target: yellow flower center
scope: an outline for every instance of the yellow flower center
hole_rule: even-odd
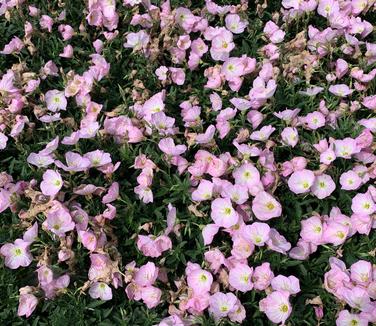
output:
[[[286,304],[282,304],[280,307],[280,311],[284,313],[287,313],[288,311],[288,306]]]
[[[275,206],[272,202],[268,202],[266,205],[266,208],[270,211],[274,209],[275,207]]]

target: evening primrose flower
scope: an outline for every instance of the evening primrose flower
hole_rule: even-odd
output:
[[[350,269],[351,273],[350,278],[351,276],[351,280],[355,282],[364,286],[366,286],[372,281],[373,277],[372,269],[372,265],[369,261],[360,260],[359,261],[353,264],[352,265]]]
[[[362,184],[362,180],[357,173],[351,170],[342,174],[339,181],[341,185],[341,189],[346,190],[355,190],[359,188]]]
[[[259,303],[259,309],[267,315],[268,319],[274,323],[280,323],[284,324],[289,317],[291,313],[292,309],[289,300],[289,293],[285,291],[275,291],[269,294],[268,294],[266,298],[261,300]]]
[[[245,226],[244,234],[246,238],[247,239],[251,240],[254,245],[259,246],[263,246],[269,239],[270,228],[268,224],[265,223],[255,222],[250,225]]]
[[[236,224],[238,220],[238,215],[234,209],[232,205],[231,200],[226,198],[225,199],[221,198],[217,198],[212,202],[211,207],[211,216],[216,225],[220,227],[224,227],[227,228],[232,226]]]
[[[317,111],[307,114],[307,115],[304,119],[304,120],[306,124],[309,129],[315,130],[321,127],[325,126],[325,117],[321,112]]]
[[[245,264],[236,264],[235,267],[231,268],[229,272],[229,282],[232,287],[239,291],[243,292],[247,292],[253,289],[253,285],[251,281],[251,277],[254,269]]]
[[[233,171],[233,175],[236,184],[244,185],[248,187],[248,189],[260,183],[260,174],[256,167],[253,164],[249,163],[244,163]]]
[[[248,22],[243,20],[241,20],[240,16],[236,14],[228,14],[225,18],[225,25],[228,30],[235,34],[239,34],[243,33],[248,24]]]
[[[354,90],[350,89],[347,85],[343,84],[339,84],[337,85],[333,85],[329,87],[329,92],[340,97],[346,97],[351,94],[352,94]]]
[[[347,310],[342,310],[339,314],[337,319],[336,320],[336,325],[339,326],[368,326],[369,324],[368,320],[361,315],[359,314],[355,314],[351,313]]]
[[[278,291],[286,291],[293,295],[298,293],[300,292],[300,288],[299,279],[292,275],[287,277],[283,275],[278,275],[272,279],[271,284],[273,290]]]
[[[47,107],[48,110],[52,112],[57,112],[61,110],[66,110],[67,104],[67,100],[65,96],[63,91],[53,90],[48,90],[45,95],[45,99]]]
[[[301,222],[301,230],[300,235],[303,240],[307,242],[311,242],[317,245],[321,244],[322,242],[323,230],[323,224],[320,217],[316,216],[313,216],[309,218],[302,221]]]
[[[197,201],[202,201],[209,200],[212,198],[213,190],[214,186],[213,183],[207,180],[201,180],[200,184],[199,185],[196,190],[192,192],[192,200]]]
[[[54,196],[59,192],[63,185],[63,180],[59,172],[52,170],[48,169],[43,175],[43,180],[40,185],[41,190],[44,195],[49,196]]]
[[[24,316],[27,318],[32,314],[36,307],[38,303],[38,299],[31,293],[23,293],[23,291],[26,287],[20,289],[19,305],[18,308],[17,315],[21,317]]]
[[[373,200],[371,195],[367,193],[359,193],[353,197],[352,202],[351,208],[352,210],[355,214],[364,215],[369,215],[373,214],[376,210],[376,205],[374,201]]]
[[[148,263],[140,267],[138,271],[136,273],[134,277],[134,281],[140,286],[150,286],[154,284],[158,276],[159,268],[155,266],[156,265],[152,262],[148,262]]]
[[[47,213],[47,217],[43,225],[45,227],[50,231],[58,236],[65,236],[65,233],[74,229],[75,225],[68,210],[60,204],[57,204],[51,208]]]
[[[318,14],[322,16],[327,17],[331,16],[333,14],[337,14],[339,11],[340,10],[339,3],[337,0],[320,0],[318,6],[317,10]]]
[[[122,45],[126,48],[133,48],[135,51],[147,49],[146,48],[150,40],[150,36],[148,34],[145,30],[140,30],[140,31],[136,33],[132,32],[127,35],[127,42]]]
[[[273,196],[268,193],[264,191],[259,191],[255,197],[252,202],[252,210],[255,215],[257,219],[264,221],[273,218],[281,216],[282,212],[282,206]]]
[[[296,146],[299,140],[298,132],[296,128],[292,127],[285,127],[281,133],[281,138],[283,143],[289,146],[294,147]]]
[[[96,299],[107,301],[112,299],[112,291],[111,289],[106,283],[102,282],[94,282],[91,286],[89,290],[89,294],[91,298]]]
[[[270,285],[271,281],[274,277],[274,273],[272,271],[270,267],[270,263],[265,262],[255,268],[252,277],[252,281],[256,290],[262,291],[266,289]]]
[[[200,268],[198,268],[188,273],[187,278],[187,283],[189,287],[193,289],[195,295],[198,295],[210,291],[211,286],[213,282],[213,277],[211,273]]]
[[[299,171],[295,171],[290,177],[288,181],[288,185],[291,191],[295,193],[296,194],[300,194],[309,192],[310,189],[314,182],[315,178],[315,176],[313,172],[309,170],[305,169]]]
[[[20,267],[20,266],[25,267],[30,265],[33,259],[33,258],[29,250],[30,242],[21,239],[17,239],[14,243],[7,243],[3,245],[0,249],[0,254],[5,257],[5,266],[11,269],[16,269]]]
[[[349,137],[341,140],[335,140],[334,143],[334,149],[336,157],[341,157],[346,159],[350,159],[353,154],[359,153],[360,150],[357,145],[356,140]]]
[[[227,293],[217,292],[210,297],[209,302],[209,312],[213,315],[214,319],[218,320],[224,317],[225,317],[234,310],[237,300],[236,296],[232,293],[231,292]]]
[[[321,199],[325,198],[331,195],[335,189],[336,188],[335,184],[333,180],[330,176],[326,174],[323,174],[316,177],[314,182],[311,188],[311,192],[318,198]]]

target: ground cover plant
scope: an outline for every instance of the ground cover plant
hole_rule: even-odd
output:
[[[0,325],[245,325],[371,325],[376,323],[376,163],[374,135],[376,131],[376,0],[264,0],[260,1],[208,0],[128,0],[48,1],[0,0],[0,242]]]

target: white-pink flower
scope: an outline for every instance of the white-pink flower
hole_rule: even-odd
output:
[[[54,196],[59,192],[63,185],[63,181],[61,175],[56,171],[48,169],[43,175],[43,180],[41,183],[40,187],[42,191],[43,194],[47,196]]]

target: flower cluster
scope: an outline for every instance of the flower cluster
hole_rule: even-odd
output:
[[[324,288],[350,309],[338,311],[337,326],[376,324],[376,268],[369,260],[359,260],[348,269],[337,257],[345,256],[354,239],[367,240],[366,246],[375,247],[373,230],[376,226],[376,157],[375,153],[376,111],[375,81],[376,77],[375,0],[284,0],[274,3],[243,0],[222,5],[210,0],[174,5],[173,1],[127,0],[91,0],[76,4],[13,0],[0,4],[0,33],[9,23],[13,27],[6,31],[0,55],[0,160],[5,167],[0,174],[0,213],[5,214],[0,226],[13,230],[0,245],[0,255],[5,266],[13,271],[29,267],[36,277],[19,290],[18,315],[29,317],[40,303],[68,293],[108,301],[121,292],[122,300],[156,310],[159,315],[154,322],[160,325],[197,325],[202,318],[212,318],[219,323],[242,323],[250,317],[250,307],[273,323],[285,325],[290,317],[299,325],[303,316],[294,317],[294,304],[301,304],[299,295],[312,285],[303,283],[323,278],[323,268],[313,277],[306,271],[311,259],[331,266],[324,278]],[[317,321],[324,319],[319,285],[301,297],[312,298]],[[371,259],[376,255],[371,250],[355,254]]]
[[[367,261],[360,260],[352,264],[348,270],[344,262],[336,258],[332,257],[329,262],[330,264],[330,269],[325,275],[324,285],[326,290],[335,296],[338,300],[342,301],[352,309],[350,311],[346,309],[340,311],[336,323],[338,325],[366,325],[376,322],[376,293],[376,283],[375,279],[376,273],[376,266]]]

